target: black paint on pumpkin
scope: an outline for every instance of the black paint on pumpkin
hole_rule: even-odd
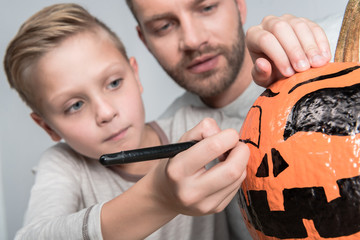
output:
[[[279,151],[273,148],[271,150],[273,165],[273,171],[274,177],[276,177],[282,172],[289,166],[288,164],[281,155]]]
[[[294,239],[305,238],[308,236],[304,225],[302,219],[306,219],[313,220],[316,229],[321,237],[326,238],[335,238],[354,234],[360,231],[360,216],[359,212],[360,206],[360,175],[355,177],[342,179],[337,181],[340,191],[340,197],[328,202],[323,187],[316,187],[285,189],[283,191],[284,207],[285,211],[270,211],[266,191],[255,191],[253,190],[246,192],[251,206],[246,204],[244,193],[239,190],[239,204],[245,211],[254,228],[262,232],[266,235],[283,239],[293,238]]]
[[[260,165],[257,170],[256,177],[267,177],[269,176],[269,172],[268,159],[267,154],[265,154]]]
[[[318,90],[307,94],[300,99],[293,107],[287,121],[284,133],[284,140],[298,132],[318,132],[329,135],[346,136],[354,135],[359,133],[360,125],[360,84],[356,84],[352,86],[340,88],[327,88]]]
[[[303,85],[310,83],[324,80],[332,78],[338,77],[351,73],[351,72],[360,68],[360,66],[357,65],[346,69],[344,69],[335,73],[328,74],[319,76],[308,80],[297,84],[291,89],[290,89],[288,93],[290,94],[292,92],[297,88]]]

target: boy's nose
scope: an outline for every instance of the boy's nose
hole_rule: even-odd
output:
[[[112,119],[116,117],[117,115],[117,111],[115,107],[114,107],[109,103],[103,100],[101,103],[98,103],[96,109],[96,120],[98,125],[100,125],[100,126],[112,121]]]

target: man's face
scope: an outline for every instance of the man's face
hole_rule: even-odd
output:
[[[244,56],[244,33],[242,27],[239,9],[239,3],[244,5],[244,1],[224,0],[174,0],[170,1],[156,0],[150,0],[144,1],[138,0],[134,0],[134,9],[139,22],[138,28],[140,37],[167,73],[182,87],[202,97],[213,97],[225,91],[235,80],[241,67]]]

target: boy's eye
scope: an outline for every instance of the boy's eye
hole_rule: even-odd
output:
[[[66,111],[66,113],[72,113],[77,111],[83,106],[84,102],[80,101],[77,101],[77,102],[71,105]]]

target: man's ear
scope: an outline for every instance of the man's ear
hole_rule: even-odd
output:
[[[143,34],[141,29],[139,25],[138,26],[137,24],[136,29],[138,36],[145,46],[148,48],[148,47],[144,34]]]
[[[49,136],[50,136],[53,141],[57,142],[61,140],[62,138],[48,125],[42,117],[37,114],[33,112],[30,115],[31,117],[35,122],[38,125],[46,131]]]
[[[247,9],[245,0],[236,0],[237,6],[238,4],[238,9],[240,13],[242,25],[244,25],[246,21],[247,13]]]

